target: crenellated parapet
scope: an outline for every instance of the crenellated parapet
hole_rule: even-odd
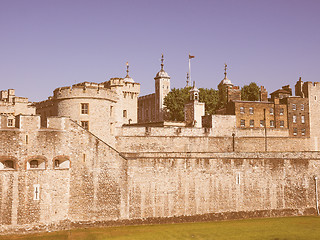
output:
[[[133,94],[137,98],[140,92],[140,84],[135,82],[128,82],[123,80],[125,79],[121,78],[111,78],[110,80],[103,83],[101,84],[104,84],[105,88],[108,88],[114,91],[121,91],[125,94]]]
[[[119,99],[116,93],[110,89],[107,88],[102,84],[87,82],[82,82],[84,83],[75,84],[71,86],[58,88],[54,90],[54,92],[53,99],[57,99],[57,100],[61,99],[76,98],[96,98],[109,100],[115,102]]]

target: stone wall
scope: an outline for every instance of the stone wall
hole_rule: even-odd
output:
[[[123,157],[118,152],[96,137],[68,119],[60,118],[49,119],[49,124],[55,128],[40,129],[40,116],[27,117],[21,116],[19,128],[0,131],[0,161],[3,166],[6,160],[10,160],[14,162],[13,168],[1,168],[0,173],[0,232],[8,232],[39,228],[46,229],[50,228],[61,229],[62,224],[73,222],[111,220],[126,218],[127,214],[126,209],[127,201],[124,197],[126,189],[126,163]],[[32,160],[37,160],[44,163],[43,167],[35,168],[30,167]],[[55,160],[71,162],[67,165],[55,166]],[[39,200],[35,199],[35,194],[39,195]],[[37,194],[35,189],[38,185]]]
[[[261,137],[235,137],[234,142],[235,152],[233,152],[233,137],[204,136],[194,136],[205,129],[185,128],[179,133],[178,128],[151,128],[150,135],[145,135],[145,128],[129,127],[121,129],[127,136],[118,136],[116,149],[101,140],[68,118],[56,117],[48,119],[48,128],[40,128],[40,116],[20,116],[16,128],[0,130],[0,162],[4,167],[6,160],[14,161],[13,168],[0,168],[0,233],[55,230],[90,225],[102,224],[151,223],[156,222],[210,219],[224,219],[228,218],[315,214],[315,177],[320,175],[320,153],[308,151],[310,138],[298,138],[276,137],[268,142],[268,152],[264,152],[265,139]],[[31,168],[31,160],[41,161],[43,167]],[[70,163],[56,166],[56,160]],[[168,131],[173,136],[163,136]],[[134,136],[133,129],[138,136]]]
[[[316,153],[296,153],[292,154],[284,153],[225,153],[219,154],[215,153],[155,153],[143,153],[139,154],[127,154],[128,162],[128,180],[129,218],[144,218],[186,216],[192,216],[216,213],[242,212],[243,216],[252,212],[264,211],[267,217],[272,211],[275,217],[285,210],[289,213],[302,215],[311,212],[315,213],[315,183],[314,176],[320,174],[320,155]]]

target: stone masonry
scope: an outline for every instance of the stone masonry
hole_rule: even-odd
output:
[[[296,86],[296,96],[292,96],[288,86],[272,94],[272,100],[266,99],[266,91],[261,88],[263,99],[257,102],[239,101],[240,92],[236,91],[236,99],[226,97],[222,115],[204,115],[204,105],[198,101],[197,91],[191,91],[193,107],[185,107],[194,113],[188,123],[163,122],[163,100],[170,87],[170,75],[160,71],[155,80],[159,88],[155,94],[145,97],[138,103],[140,87],[129,75],[129,65],[127,65],[127,76],[123,78],[114,78],[102,83],[84,82],[67,87],[57,88],[48,100],[31,105],[26,98],[15,97],[13,90],[1,91],[0,111],[0,234],[70,229],[74,227],[193,221],[202,221],[259,217],[269,217],[317,214],[316,199],[320,192],[316,192],[316,176],[320,176],[319,130],[320,94],[319,84],[299,81]],[[238,91],[226,77],[220,84],[220,89],[226,89],[224,85]],[[139,121],[139,117],[148,116],[143,111],[152,108],[154,118]],[[267,120],[267,125],[260,126],[261,120]],[[253,119],[254,126],[247,125]],[[284,121],[284,127],[280,126],[280,121]],[[246,121],[243,127],[241,119]]]

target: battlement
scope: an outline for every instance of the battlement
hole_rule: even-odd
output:
[[[227,116],[227,118],[223,118],[226,116],[221,115],[217,117],[213,115],[213,127],[202,128],[186,127],[153,127],[133,126],[127,125],[117,129],[117,136],[120,137],[219,137],[232,137],[233,133],[237,137],[265,137],[266,134],[265,129],[261,128],[248,129],[236,128],[233,123],[221,122],[224,120],[233,118],[236,116]],[[276,137],[285,138],[289,137],[288,129],[267,129],[267,137]],[[226,126],[226,129],[222,128]]]
[[[52,99],[56,99],[75,98],[95,98],[108,99],[108,100],[116,102],[118,99],[116,92],[104,87],[104,84],[91,83],[87,82],[83,82],[83,83],[74,84],[74,85],[68,87],[64,87],[58,88],[54,90],[54,94]],[[46,101],[51,100],[50,98]]]
[[[139,83],[131,82],[125,82],[123,78],[111,78],[109,81],[103,82],[105,88],[108,88],[112,90],[119,88],[121,88],[123,92],[126,92],[139,94],[140,92],[140,85]]]

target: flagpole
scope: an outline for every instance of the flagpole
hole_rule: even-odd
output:
[[[191,61],[190,56],[190,52],[188,57],[189,63],[189,73],[190,83],[192,83],[191,74],[191,63],[190,59]]]

